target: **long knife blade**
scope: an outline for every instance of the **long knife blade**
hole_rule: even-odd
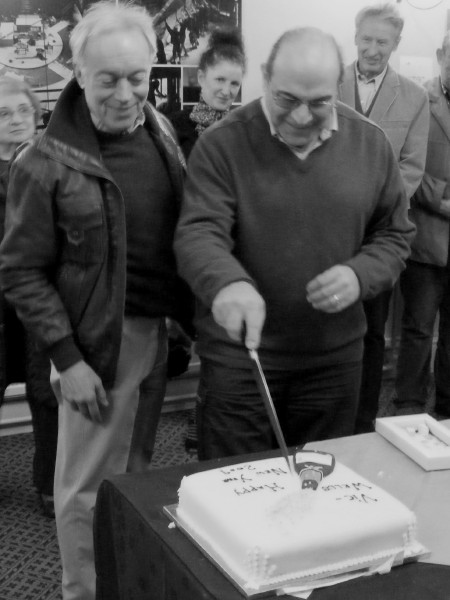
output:
[[[293,466],[293,464],[289,457],[289,453],[276,411],[259,358],[258,352],[253,349],[248,349],[249,355],[253,362],[255,378],[273,429],[278,443],[288,466],[288,468],[292,475],[297,478],[297,475]]]

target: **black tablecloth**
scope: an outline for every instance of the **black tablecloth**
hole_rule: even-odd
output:
[[[168,526],[170,522],[163,510],[164,506],[178,503],[177,492],[182,476],[201,470],[244,461],[247,457],[236,457],[235,459],[197,463],[152,471],[144,475],[122,475],[103,482],[99,491],[95,514],[94,530],[97,577],[97,600],[241,600],[245,597],[180,530]],[[315,590],[309,600],[450,600],[450,566],[414,562],[395,568],[388,574],[364,577],[329,587]],[[278,598],[274,593],[265,595],[270,600]],[[269,453],[265,455],[255,455],[252,459],[273,455]]]

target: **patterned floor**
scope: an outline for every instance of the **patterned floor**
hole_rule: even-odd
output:
[[[60,585],[61,569],[54,521],[42,515],[36,494],[31,484],[31,468],[33,452],[32,433],[0,437],[0,600],[61,600]],[[188,426],[189,412],[175,412],[162,415],[158,431],[154,457],[153,461],[155,468],[189,462],[196,460],[196,456],[185,452],[184,443]]]
[[[54,521],[43,516],[35,493],[31,485],[31,468],[33,448],[32,433],[5,437],[0,437],[0,600],[61,600],[60,589],[61,570],[57,545]],[[192,412],[187,411],[162,414],[158,431],[153,464],[157,468],[196,460],[196,456],[185,451],[184,444]],[[386,416],[392,414],[392,402],[393,388],[392,381],[385,381],[381,392],[379,416]],[[432,412],[433,400],[430,396],[427,402],[427,411]]]

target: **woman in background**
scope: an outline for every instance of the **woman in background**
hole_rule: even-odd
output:
[[[177,133],[180,145],[187,159],[198,137],[210,126],[228,114],[240,90],[246,66],[246,58],[242,39],[239,31],[235,29],[224,29],[216,28],[210,34],[207,48],[200,58],[197,76],[200,87],[200,100],[196,105],[168,115]],[[194,417],[189,424],[185,445],[187,451],[197,449],[196,421]]]
[[[228,114],[239,92],[245,71],[246,61],[242,38],[238,30],[217,28],[211,31],[207,48],[200,58],[197,76],[200,87],[200,101],[193,107],[189,107],[168,116],[177,132],[180,144],[187,159],[197,139],[208,127]]]
[[[58,424],[58,411],[57,402],[50,385],[50,361],[36,347],[34,342],[24,330],[14,311],[1,294],[0,299],[0,405],[2,404],[7,386],[14,382],[25,382],[27,400],[31,411],[35,448],[33,463],[33,482],[39,495],[44,515],[54,517],[53,496],[53,486]],[[8,77],[1,77],[0,82],[0,241],[5,234],[5,210],[8,175],[10,162],[20,144],[31,141],[35,134],[40,114],[39,100],[25,82]]]

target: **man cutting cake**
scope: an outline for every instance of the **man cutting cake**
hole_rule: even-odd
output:
[[[366,325],[361,302],[392,286],[403,269],[415,228],[407,219],[406,195],[395,156],[383,130],[337,100],[338,85],[343,71],[341,55],[334,38],[317,29],[303,28],[288,31],[276,42],[263,69],[264,96],[237,110],[202,136],[191,154],[183,208],[175,240],[179,269],[198,297],[197,328],[201,369],[198,412],[199,458],[204,459],[265,450],[275,446],[272,429],[252,374],[248,349],[258,349],[287,445],[353,434],[360,382],[362,346]]]

